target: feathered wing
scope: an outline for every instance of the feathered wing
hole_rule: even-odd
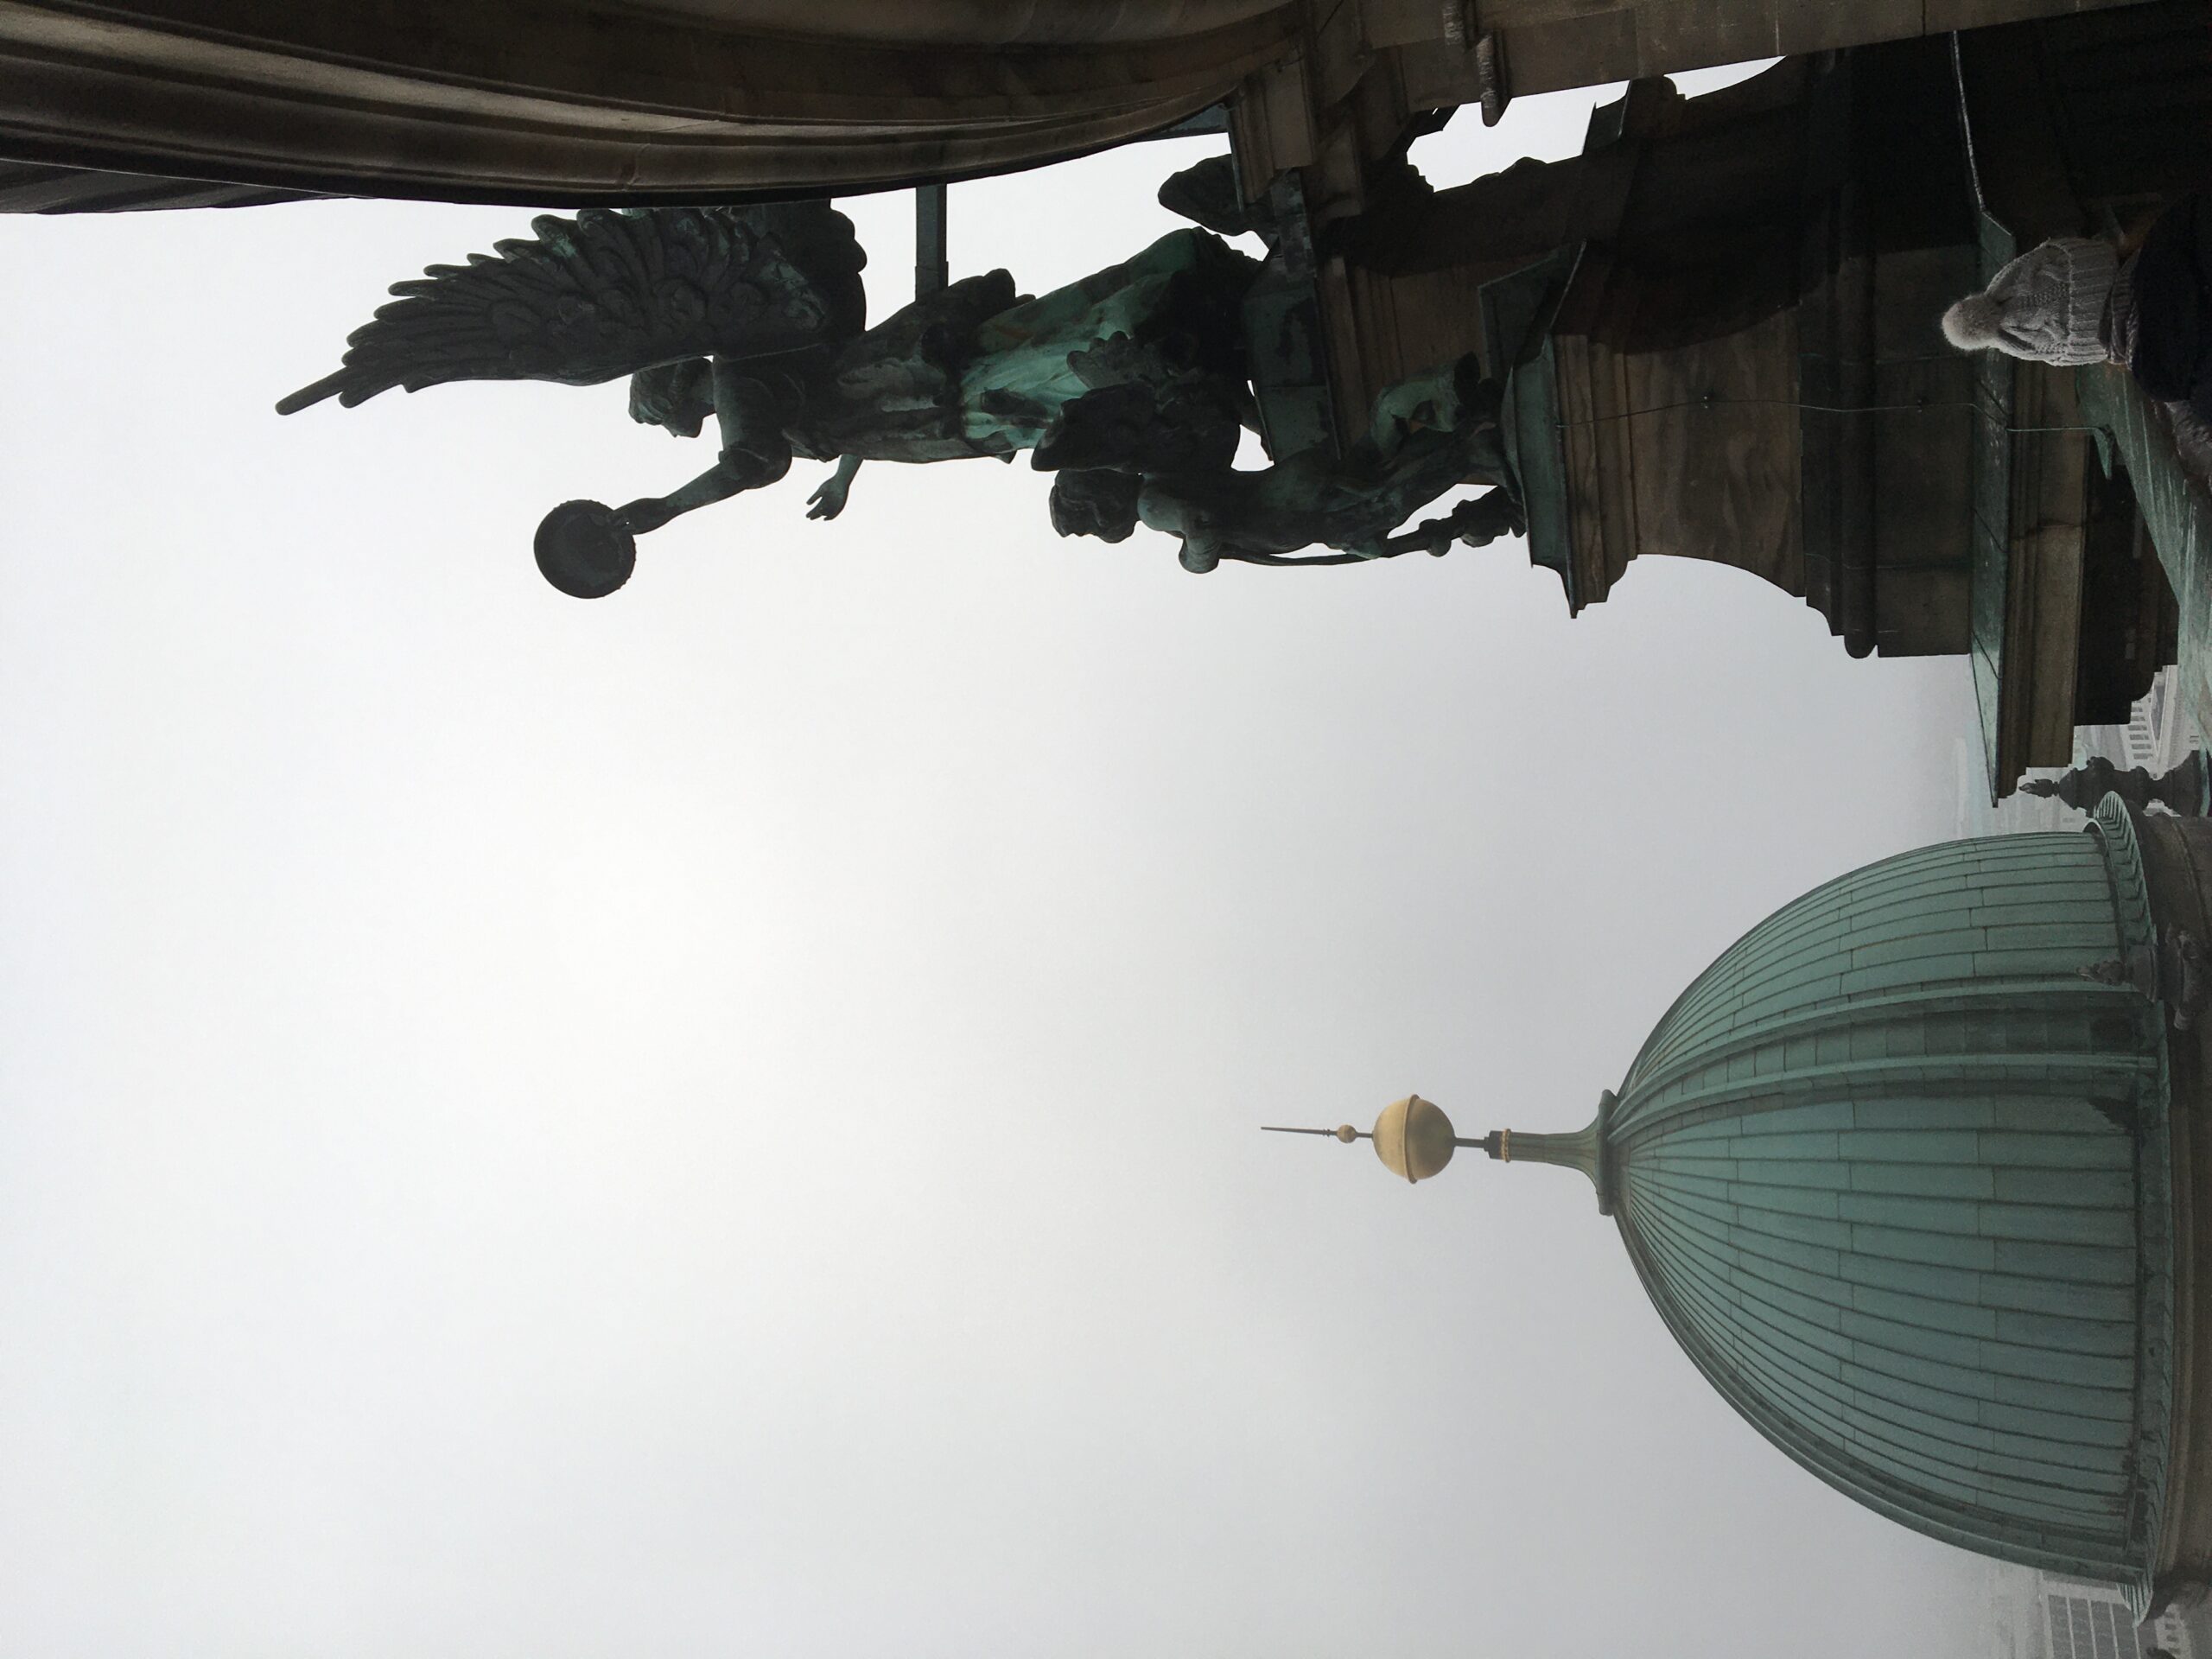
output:
[[[340,370],[280,401],[277,412],[289,414],[334,396],[348,407],[397,386],[410,391],[460,379],[540,379],[571,385],[602,384],[656,364],[691,357],[758,355],[848,339],[864,327],[863,255],[847,218],[819,200],[734,207],[586,210],[573,219],[545,215],[532,220],[533,238],[505,240],[463,266],[439,265],[390,289],[397,298],[352,335]]]

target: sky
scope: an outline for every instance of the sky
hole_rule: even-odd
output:
[[[1260,1122],[1357,1123],[1415,1089],[1474,1133],[1579,1128],[1682,985],[1771,908],[1847,868],[1950,833],[1963,660],[1852,660],[1805,606],[1732,569],[1649,558],[1579,620],[1516,543],[1364,568],[1184,573],[1167,540],[1060,541],[1026,466],[867,467],[834,524],[804,518],[818,467],[652,535],[627,589],[581,604],[539,580],[529,538],[549,505],[671,489],[710,455],[626,420],[620,386],[457,385],[278,419],[273,401],[326,372],[390,283],[524,228],[516,211],[345,201],[224,213],[0,221],[10,286],[0,347],[0,1653],[43,1659],[677,1656],[1033,1659],[1833,1656],[1963,1651],[1980,1594],[1967,1557],[1871,1516],[1804,1474],[1729,1412],[1673,1345],[1576,1176],[1472,1159],[1410,1190],[1357,1147],[1255,1133]],[[1117,260],[1173,226],[1152,191],[1211,142],[1187,140],[954,188],[954,273],[1006,266],[1033,292]],[[1469,111],[1416,153],[1440,183],[1579,146],[1590,94],[1524,101],[1490,131]],[[911,198],[854,201],[878,316],[911,293]]]

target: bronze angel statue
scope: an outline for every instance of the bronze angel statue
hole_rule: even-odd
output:
[[[533,220],[534,235],[393,287],[394,300],[352,335],[340,369],[277,404],[287,415],[334,396],[348,407],[396,386],[411,391],[458,379],[537,379],[582,386],[628,377],[632,418],[690,438],[715,422],[720,448],[715,465],[672,493],[619,507],[572,500],[549,512],[536,537],[537,563],[552,585],[581,598],[612,594],[633,573],[637,538],[685,512],[777,481],[798,458],[837,464],[810,500],[810,517],[836,517],[860,463],[1030,455],[1034,467],[1062,474],[1053,518],[1060,531],[1121,539],[1140,520],[1182,537],[1185,566],[1203,570],[1226,558],[1277,564],[1314,540],[1357,548],[1343,558],[1385,556],[1510,529],[1511,510],[1435,521],[1409,540],[1387,535],[1407,514],[1468,477],[1503,477],[1495,433],[1496,396],[1462,373],[1421,390],[1393,416],[1379,401],[1376,432],[1340,462],[1306,457],[1253,474],[1233,467],[1242,430],[1258,423],[1244,353],[1242,307],[1260,264],[1203,229],[1171,232],[1131,259],[1039,297],[1020,296],[1003,270],[950,283],[867,327],[861,251],[849,219],[822,200],[734,207],[592,211]]]

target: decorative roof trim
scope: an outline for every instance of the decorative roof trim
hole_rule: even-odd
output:
[[[2162,1533],[2172,1448],[2176,1252],[2171,1141],[2171,1089],[2165,1008],[2146,998],[2137,1014],[2156,1028],[2157,1071],[2138,1089],[2136,1116],[2139,1281],[2135,1490],[2129,1534],[2138,1554],[2138,1570],[2121,1586],[2139,1620],[2152,1611],[2152,1579]],[[2158,944],[2145,872],[2131,810],[2116,797],[2107,796],[2084,829],[2098,843],[2112,888],[2125,956],[2141,950],[2155,961]]]

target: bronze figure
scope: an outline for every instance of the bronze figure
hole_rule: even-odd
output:
[[[1257,563],[1347,563],[1488,539],[1520,524],[1510,493],[1393,538],[1394,526],[1462,481],[1505,481],[1496,392],[1464,363],[1393,388],[1379,399],[1370,433],[1341,456],[1319,450],[1281,457],[1257,473],[1234,468],[1242,430],[1259,428],[1243,308],[1262,264],[1201,228],[1172,232],[1132,258],[1039,297],[1021,296],[1003,270],[948,283],[867,327],[861,249],[848,219],[823,201],[739,207],[599,211],[535,219],[534,235],[394,287],[395,300],[353,335],[341,368],[278,404],[286,415],[331,397],[349,406],[396,386],[411,391],[454,380],[523,378],[591,385],[628,375],[632,418],[688,438],[715,423],[716,463],[674,492],[614,507],[578,499],[553,509],[536,537],[538,566],[555,587],[582,598],[609,594],[632,574],[638,538],[683,513],[780,480],[796,457],[837,463],[810,500],[810,518],[835,518],[863,460],[920,462],[1030,453],[1033,467],[1058,473],[1055,527],[1117,541],[1140,521],[1181,537],[1185,567],[1210,570],[1224,558]],[[1315,559],[1292,556],[1316,541],[1344,550]]]

